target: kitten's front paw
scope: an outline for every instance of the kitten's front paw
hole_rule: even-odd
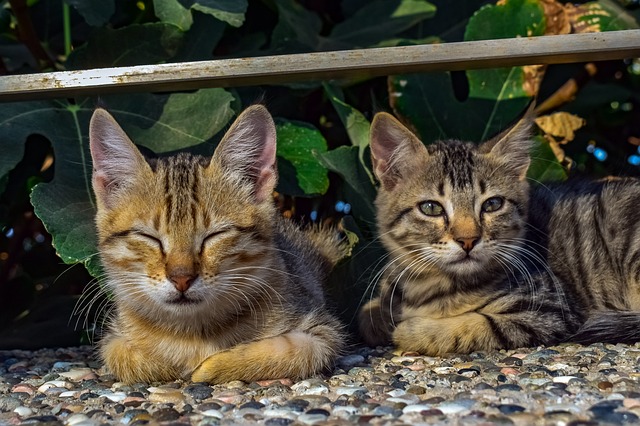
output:
[[[404,351],[418,352],[425,355],[434,356],[443,356],[450,353],[469,353],[473,351],[495,349],[497,345],[495,338],[487,327],[486,322],[479,314],[470,313],[453,318],[411,318],[404,321],[399,324],[393,334],[393,339],[398,348]]]
[[[193,372],[190,379],[194,382],[204,382],[212,384],[217,384],[232,380],[234,379],[229,379],[225,380],[225,375],[228,379],[229,375],[228,372],[225,373],[225,365],[226,361],[223,353],[214,354],[205,359]],[[230,368],[226,367],[227,372]]]
[[[438,326],[438,320],[420,319],[409,319],[398,324],[393,334],[393,340],[397,347],[404,352],[416,352],[430,356],[442,356],[446,354],[455,352],[456,346],[455,337],[450,335],[450,330],[445,330]]]

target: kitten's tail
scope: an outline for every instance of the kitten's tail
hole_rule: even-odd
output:
[[[619,343],[632,344],[640,341],[640,312],[636,311],[629,311],[625,312],[615,311],[604,311],[595,313],[591,316],[571,338],[567,339],[567,341],[584,344],[600,343]]]
[[[350,249],[348,241],[341,235],[337,229],[331,227],[317,226],[313,226],[305,230],[306,235],[312,242],[315,247],[328,265],[328,269],[331,270],[341,260],[349,256]]]

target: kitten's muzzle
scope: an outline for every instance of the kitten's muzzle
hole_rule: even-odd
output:
[[[169,279],[176,289],[181,293],[186,292],[191,286],[196,279],[198,275],[191,273],[186,273],[183,271],[176,271],[176,272],[169,274],[167,278]]]
[[[458,238],[455,240],[468,255],[471,251],[477,244],[480,240],[480,238],[478,237],[461,237],[463,238]]]

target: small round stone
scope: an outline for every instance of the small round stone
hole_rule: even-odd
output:
[[[207,386],[199,384],[194,384],[184,387],[184,393],[199,401],[204,400],[212,396],[213,390],[210,386]]]

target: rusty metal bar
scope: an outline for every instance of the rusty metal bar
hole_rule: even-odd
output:
[[[640,57],[640,29],[609,32],[492,40],[326,52],[151,65],[7,76],[0,77],[0,101],[8,101],[65,97],[87,96],[112,93],[154,91],[172,91],[203,88],[274,84],[316,80],[357,78],[432,71],[494,68],[526,65],[596,61]]]

